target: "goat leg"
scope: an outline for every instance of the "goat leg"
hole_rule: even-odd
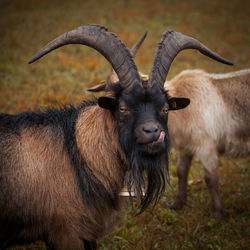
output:
[[[177,194],[174,201],[173,202],[170,206],[170,208],[175,209],[181,209],[186,202],[187,192],[187,178],[188,174],[191,164],[193,156],[184,153],[180,153],[178,160],[177,167],[178,185]]]
[[[223,207],[218,186],[219,179],[218,166],[218,154],[216,150],[217,149],[209,149],[211,150],[207,150],[205,154],[200,155],[200,158],[204,169],[205,179],[207,186],[209,190],[212,202],[212,216],[215,218],[221,218],[223,215]]]

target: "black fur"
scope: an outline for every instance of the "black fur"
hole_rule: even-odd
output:
[[[107,191],[101,182],[97,180],[95,176],[91,174],[91,173],[80,153],[76,143],[75,132],[75,124],[79,116],[79,112],[92,105],[97,105],[97,100],[85,102],[78,107],[68,106],[61,109],[53,109],[42,112],[24,112],[16,115],[0,114],[0,126],[5,130],[18,136],[23,128],[29,128],[41,126],[50,126],[53,130],[55,134],[55,141],[58,137],[58,134],[62,136],[65,150],[68,154],[70,158],[76,175],[76,179],[84,202],[94,209],[102,209],[102,204],[106,204],[115,209],[117,205],[117,196],[114,189],[114,192]]]
[[[126,184],[129,192],[134,191],[136,195],[141,200],[139,207],[141,212],[145,210],[153,201],[154,205],[158,200],[165,188],[168,175],[168,134],[166,125],[167,123],[167,116],[161,115],[159,111],[163,105],[167,103],[167,94],[160,92],[158,88],[144,89],[138,86],[123,95],[119,98],[127,103],[133,112],[133,114],[126,119],[118,119],[118,131],[120,144],[129,161],[130,165],[126,180]],[[134,133],[136,126],[148,119],[153,119],[159,122],[166,133],[165,138],[165,147],[161,155],[147,155],[140,150],[140,146],[135,141]],[[145,196],[143,196],[143,190],[145,190]],[[116,118],[119,115],[115,114]]]
[[[129,191],[134,190],[137,197],[139,197],[141,201],[139,206],[140,210],[140,213],[143,212],[152,202],[154,206],[159,199],[166,186],[166,172],[168,172],[168,155],[167,151],[163,156],[156,156],[152,157],[143,155],[135,148],[131,155],[131,163],[126,182]],[[143,192],[145,189],[145,194],[143,197]]]
[[[84,240],[84,244],[85,250],[96,250],[97,248],[97,243],[94,241],[91,242],[89,241]]]

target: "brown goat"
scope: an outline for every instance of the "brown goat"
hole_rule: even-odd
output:
[[[95,249],[97,239],[107,233],[121,216],[127,200],[119,195],[124,185],[128,188],[129,193],[134,192],[139,201],[141,211],[157,201],[164,190],[168,167],[168,134],[167,127],[168,111],[184,108],[190,103],[187,98],[169,98],[163,87],[171,62],[181,49],[194,48],[218,61],[228,64],[232,64],[216,54],[194,39],[172,31],[165,32],[159,45],[148,81],[141,78],[132,57],[131,53],[121,41],[104,27],[97,25],[85,25],[59,36],[39,51],[29,62],[33,62],[53,50],[67,44],[82,44],[94,48],[108,60],[117,76],[118,81],[112,84],[108,81],[105,87],[105,95],[95,100],[83,103],[77,107],[66,107],[59,110],[53,109],[43,112],[27,112],[14,115],[0,114],[0,247],[4,248],[15,240],[25,240],[44,239],[52,249]]]
[[[177,167],[177,172],[179,181],[177,194],[175,200],[171,206],[176,209],[180,208],[186,203],[187,181],[187,177],[193,156],[197,156],[200,159],[204,169],[205,179],[211,195],[212,200],[213,214],[214,217],[221,217],[223,212],[223,207],[218,188],[218,159],[220,155],[242,156],[250,153],[250,69],[224,74],[209,74],[199,70],[188,70],[182,72],[171,80],[166,82],[164,86],[170,96],[185,97],[190,99],[190,105],[184,110],[177,112],[170,112],[168,119],[168,126],[171,146],[177,150],[179,157]]]
[[[6,243],[6,239],[12,240],[14,236],[28,240],[43,238],[57,249],[82,249],[83,240],[94,241],[108,232],[112,228],[112,224],[122,215],[121,211],[123,200],[118,195],[124,184],[126,158],[117,141],[114,120],[108,110],[103,110],[94,105],[87,108],[80,113],[75,125],[75,131],[76,143],[80,153],[87,165],[86,172],[87,181],[93,182],[83,188],[90,188],[94,190],[84,190],[85,196],[96,195],[90,198],[89,204],[83,203],[83,199],[77,183],[80,174],[77,174],[72,166],[72,159],[66,151],[64,131],[55,131],[54,127],[49,124],[37,125],[30,127],[26,126],[15,133],[1,123],[0,132],[1,162],[1,199],[0,203],[1,211],[0,220],[1,224],[0,233],[0,239]],[[72,141],[71,146],[75,146]]]

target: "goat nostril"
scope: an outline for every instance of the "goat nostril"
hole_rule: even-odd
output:
[[[144,132],[149,133],[155,133],[159,131],[157,130],[159,130],[157,126],[153,125],[147,125],[149,126],[144,126],[143,129]]]

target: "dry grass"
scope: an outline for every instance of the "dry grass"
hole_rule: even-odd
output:
[[[0,26],[0,112],[16,113],[27,109],[31,110],[60,103],[77,103],[84,99],[89,99],[94,97],[85,90],[106,77],[110,69],[105,59],[92,49],[81,46],[68,46],[60,49],[50,54],[38,62],[31,65],[26,64],[29,58],[51,39],[64,32],[87,23],[99,23],[108,27],[120,37],[129,47],[147,30],[148,36],[136,58],[136,63],[141,71],[149,73],[153,61],[155,50],[163,32],[167,29],[173,29],[195,37],[217,52],[235,63],[234,67],[226,66],[215,62],[194,51],[185,51],[178,56],[172,66],[169,76],[170,78],[185,69],[199,68],[212,72],[227,72],[244,68],[250,67],[250,29],[250,5],[248,0],[239,1],[235,0],[199,0],[133,1],[129,0],[117,1],[82,1],[78,0],[64,1],[0,0],[0,13],[1,17]],[[220,164],[221,181],[220,186],[227,214],[226,218],[220,221],[210,219],[210,199],[204,182],[200,164],[198,160],[194,161],[190,179],[188,205],[180,212],[164,209],[163,203],[173,200],[177,180],[175,167],[176,163],[174,151],[171,155],[171,185],[159,204],[154,210],[150,209],[142,215],[135,217],[130,213],[126,219],[112,234],[99,242],[100,249],[249,249],[250,244],[249,215],[250,208],[249,185],[249,175],[250,159],[221,159]],[[11,249],[44,249],[43,242],[37,242],[33,245],[16,247]]]

